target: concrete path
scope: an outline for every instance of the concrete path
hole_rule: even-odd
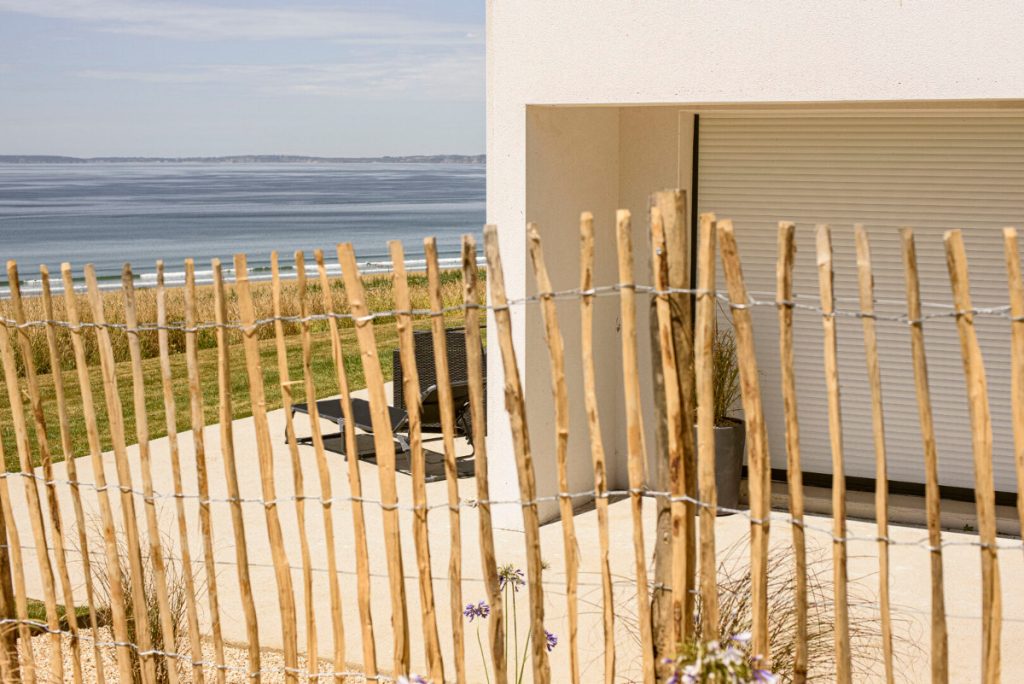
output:
[[[899,670],[903,682],[928,679],[929,553],[920,545],[905,545],[891,548],[892,595],[898,632]],[[977,547],[964,545],[945,548],[946,598],[949,615],[951,682],[980,682],[980,565]],[[636,629],[629,502],[621,501],[610,506],[617,619],[616,641],[619,681],[636,681],[639,668]],[[599,677],[602,666],[601,591],[597,557],[598,535],[594,510],[578,514],[575,525],[581,554],[579,639],[585,681]],[[278,597],[267,538],[263,505],[255,502],[242,504],[262,646],[279,648],[281,641]],[[428,515],[439,631],[446,648],[446,677],[454,678],[449,577],[449,525],[445,482],[427,484],[429,503],[442,505]],[[542,528],[543,559],[550,565],[545,574],[547,628],[558,635],[561,642],[551,655],[553,681],[567,681],[568,650],[561,527],[557,522]],[[224,639],[237,643],[245,642],[229,506],[213,502],[212,511]],[[1018,549],[1000,553],[1004,604],[1003,673],[1024,671],[1024,560],[1024,554]],[[348,501],[333,506],[344,605],[343,612],[348,661],[358,662],[361,651],[351,511]],[[371,590],[378,660],[383,671],[389,667],[391,648],[390,609],[380,507],[366,504],[373,581]],[[307,502],[306,523],[312,549],[320,657],[331,658],[330,610],[321,506],[316,501]],[[860,599],[853,618],[861,628],[878,619],[873,604],[877,586],[877,544],[869,541],[849,543],[851,593]],[[401,527],[413,660],[420,672],[425,670],[411,513],[402,510]],[[480,601],[486,596],[481,579],[476,509],[461,508],[463,548],[463,603]],[[232,422],[242,498],[260,498],[261,489],[252,418]],[[299,609],[299,648],[305,650],[301,563],[294,502],[278,505]],[[734,568],[745,564],[749,520],[736,515],[719,518],[717,538],[720,555],[732,558]],[[290,457],[284,441],[284,416],[280,410],[270,413],[278,497],[287,498],[294,494]],[[205,439],[212,498],[226,497],[219,425],[206,428]],[[515,531],[495,531],[499,564],[510,563],[525,568],[523,535]],[[172,492],[168,439],[162,438],[151,443],[156,489],[164,495]],[[826,578],[823,590],[829,592],[831,540],[827,533],[808,531],[813,567]],[[193,439],[190,432],[179,435],[185,492],[197,492]],[[13,477],[10,483],[17,523],[25,545],[32,542],[22,480]],[[187,502],[191,552],[198,578],[202,579],[202,542],[195,498]],[[159,521],[175,556],[179,556],[173,498],[158,498]],[[466,648],[471,682],[484,681],[474,623],[466,626]],[[307,494],[320,494],[314,449],[303,445],[300,450]],[[345,497],[349,492],[345,461],[340,455],[328,453],[334,493]],[[372,463],[360,462],[365,498],[379,501],[378,469]],[[781,557],[776,563],[788,563],[789,526],[781,521],[772,524],[771,538]],[[99,522],[96,492],[84,487],[81,494],[95,534]],[[906,543],[925,539],[925,530],[914,527],[893,527],[891,536]],[[41,595],[35,555],[25,552],[30,595]],[[517,602],[521,643],[528,623],[526,592],[520,592]],[[74,520],[68,487],[61,486],[60,497],[65,524],[70,527]],[[650,549],[654,528],[653,501],[645,504],[645,536]],[[851,521],[851,536],[872,538],[873,523]],[[399,500],[411,503],[411,478],[398,474]],[[89,457],[76,459],[81,481],[95,481]],[[137,446],[128,449],[135,487],[141,489]],[[458,482],[460,495],[466,500],[475,498],[474,479],[465,477]],[[876,653],[878,641],[869,637],[854,648],[869,658]],[[946,542],[970,542],[977,538],[971,534],[946,532]],[[860,680],[874,680],[880,674],[862,659]],[[117,482],[112,453],[104,456],[107,480]],[[828,517],[809,518],[809,526],[828,530]],[[84,602],[78,554],[72,571]],[[495,498],[518,498],[518,491],[494,491]],[[66,479],[65,464],[55,466],[55,479]],[[77,535],[70,533],[64,545],[75,549]],[[825,615],[823,644],[831,643]],[[116,491],[111,495],[120,528]],[[773,564],[782,579],[786,566]],[[440,442],[429,442],[429,449],[440,451]],[[490,458],[510,458],[509,454],[492,454]],[[307,430],[299,417],[300,435]],[[141,517],[141,496],[135,505]]]

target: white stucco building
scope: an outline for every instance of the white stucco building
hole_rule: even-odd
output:
[[[903,286],[897,228],[916,227],[925,301],[951,302],[941,243],[943,229],[965,228],[976,305],[1006,302],[1001,226],[1024,226],[1024,3],[886,1],[804,3],[590,0],[489,2],[487,24],[487,219],[499,227],[510,298],[534,292],[524,232],[527,220],[539,222],[555,288],[578,287],[578,215],[588,209],[597,217],[597,285],[616,282],[614,220],[617,207],[633,211],[637,277],[649,279],[646,208],[649,192],[670,187],[684,187],[696,210],[734,219],[750,290],[774,291],[776,221],[787,218],[798,223],[797,294],[816,295],[812,231],[818,222],[833,226],[838,294],[847,308],[856,308],[852,225],[861,222],[871,229],[878,295],[888,313],[903,313]],[[966,492],[973,484],[966,405],[953,319],[940,317],[926,326],[942,485]],[[924,478],[906,325],[880,325],[891,479],[912,491]],[[553,413],[541,320],[536,307],[513,312],[540,495],[555,492]],[[617,299],[598,300],[595,334],[610,487],[627,486]],[[797,314],[800,405],[804,470],[830,474],[821,354],[820,316]],[[840,319],[840,350],[848,476],[870,479],[874,471],[860,321]],[[979,324],[991,390],[998,491],[1016,492],[1009,415],[1008,321],[984,318]],[[573,490],[592,488],[579,356],[578,303],[559,303],[566,343],[572,417],[570,453]],[[774,468],[785,465],[774,307],[756,311],[757,344]],[[500,359],[492,336],[489,392],[492,481],[517,492],[510,436],[503,406]],[[654,452],[645,301],[641,303],[640,331],[649,456]],[[517,510],[498,511],[501,524],[516,525]],[[541,512],[546,519],[558,514],[553,503]]]

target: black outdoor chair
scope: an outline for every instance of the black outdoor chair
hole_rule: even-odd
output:
[[[469,397],[468,392],[469,375],[467,359],[464,328],[450,328],[445,331],[449,379],[452,388],[457,430],[472,442],[471,414],[468,404]],[[426,432],[441,432],[440,403],[436,395],[437,373],[433,349],[433,337],[430,331],[414,331],[414,353],[421,395],[421,416],[422,430]],[[399,351],[395,349],[392,353],[394,407],[405,410],[407,406],[404,391],[404,376]],[[486,361],[482,365],[482,384],[486,388]],[[486,391],[484,397],[484,412],[486,416]]]
[[[469,377],[466,359],[464,328],[446,329],[447,353],[456,431],[473,446],[472,418],[469,403]],[[433,350],[433,339],[430,331],[414,332],[414,352],[420,383],[421,428],[423,432],[441,432],[441,408]],[[393,353],[394,406],[388,407],[388,415],[397,450],[401,452],[408,451],[408,415],[403,383],[404,377],[399,353],[396,349]],[[351,401],[353,425],[368,434],[357,435],[357,449],[359,457],[375,453],[372,436],[373,429],[369,401],[353,397]],[[340,437],[344,434],[344,417],[339,398],[317,401],[316,407],[319,418],[334,421],[338,427],[338,433],[323,435],[325,439]],[[292,414],[299,413],[309,414],[309,405],[300,403],[292,405]],[[312,436],[297,438],[298,443],[311,444]],[[483,367],[484,387],[486,383],[486,363]],[[344,454],[345,442],[342,438],[341,450]]]

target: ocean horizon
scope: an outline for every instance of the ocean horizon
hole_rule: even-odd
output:
[[[49,266],[53,290],[61,291],[59,266],[69,261],[80,284],[84,265],[93,263],[101,288],[119,288],[123,263],[131,263],[137,287],[156,286],[156,260],[163,260],[167,286],[183,285],[185,258],[194,258],[197,283],[211,283],[210,260],[220,258],[228,278],[233,278],[233,254],[247,253],[250,279],[270,279],[270,252],[278,251],[283,278],[294,277],[293,252],[303,250],[309,265],[315,249],[323,249],[330,274],[339,274],[334,248],[338,242],[352,242],[364,273],[391,270],[387,241],[402,240],[408,269],[423,269],[423,237],[436,236],[441,267],[456,267],[459,263],[461,235],[480,232],[485,219],[485,165],[477,164],[361,162],[224,164],[215,162],[129,163],[112,164],[52,163],[0,165],[0,237],[4,258],[17,260],[23,295],[39,293],[39,264]],[[10,294],[6,270],[0,276],[0,297]]]

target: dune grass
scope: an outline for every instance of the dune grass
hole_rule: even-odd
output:
[[[63,461],[53,374],[42,328],[28,329],[46,418],[47,434],[54,461]],[[64,382],[73,456],[88,455],[87,433],[68,331],[59,331],[60,369]],[[167,434],[156,332],[140,334],[143,350],[143,371],[149,433],[151,440]],[[206,424],[218,423],[217,352],[213,329],[197,333],[200,381]],[[338,392],[327,322],[312,322],[312,372],[316,394],[321,398]],[[191,429],[184,332],[170,334],[172,372],[177,432]],[[111,335],[115,351],[117,381],[129,445],[136,442],[136,425],[132,397],[132,381],[126,334],[115,330]],[[229,334],[232,409],[235,419],[252,415],[240,332]],[[259,328],[261,362],[268,410],[281,407],[281,386],[278,376],[273,324]],[[104,449],[112,448],[94,332],[87,332],[90,382]],[[365,384],[355,332],[350,321],[340,320],[339,327],[350,388],[361,389]],[[0,389],[0,436],[8,470],[19,469],[8,390]],[[363,282],[371,311],[394,310],[390,275],[368,276]],[[392,352],[398,346],[393,317],[375,320],[379,357],[386,378],[390,380]],[[289,371],[292,382],[303,378],[299,324],[291,323],[285,326]],[[445,307],[462,304],[462,273],[453,270],[442,273],[442,296]],[[104,293],[104,311],[108,322],[124,322],[124,300],[120,290]],[[258,318],[272,316],[270,283],[252,283]],[[197,321],[213,321],[213,287],[197,287]],[[155,322],[155,290],[136,291],[140,321]],[[414,309],[429,308],[425,275],[409,275]],[[294,281],[282,286],[284,315],[299,315],[299,297]],[[179,322],[183,319],[183,290],[168,289],[169,320]],[[347,312],[347,300],[340,278],[330,281],[336,311]],[[318,313],[324,310],[322,293],[317,283],[310,283],[310,312]],[[25,298],[26,317],[30,320],[43,318],[40,298]],[[238,321],[237,302],[233,288],[228,290],[229,320]],[[444,316],[447,327],[461,326],[463,315],[457,310]],[[293,401],[305,401],[303,384],[292,384]],[[62,296],[55,298],[55,318],[66,319]],[[415,329],[429,329],[429,318],[417,317]],[[0,302],[0,316],[10,316],[9,301]],[[33,462],[38,465],[38,446],[33,433]],[[89,308],[82,297],[78,307],[83,313]]]

